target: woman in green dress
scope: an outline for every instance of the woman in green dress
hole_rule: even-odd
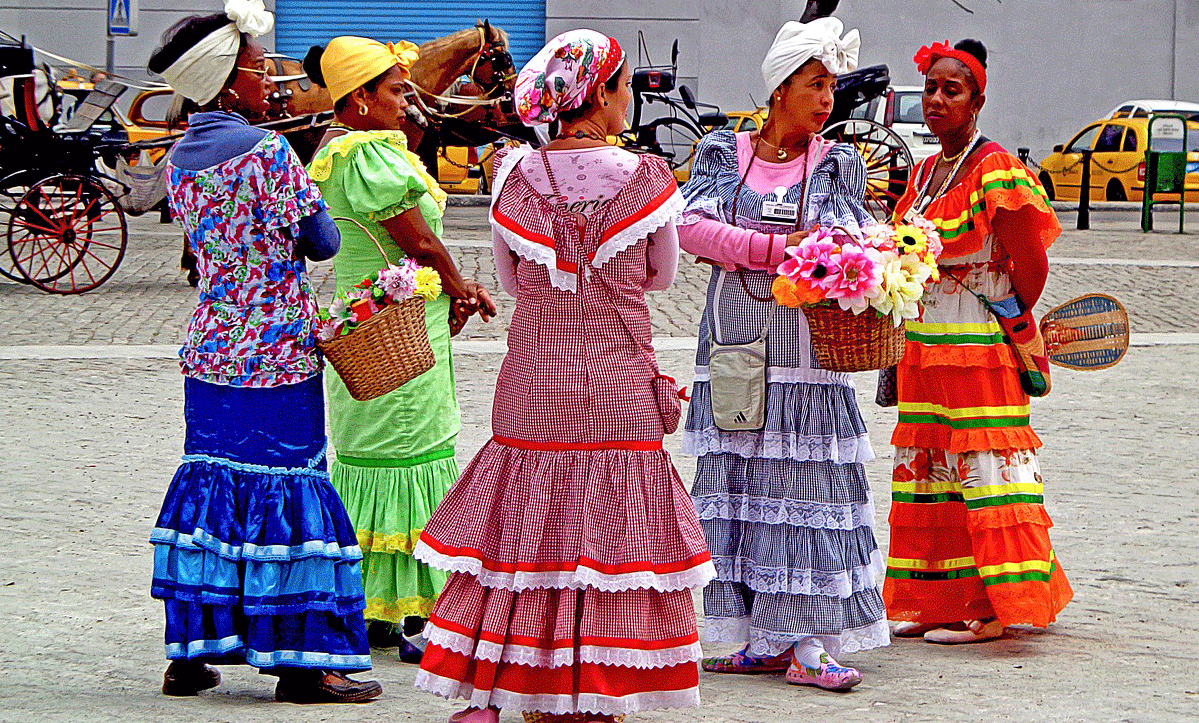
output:
[[[399,646],[402,661],[420,662],[421,630],[445,581],[445,574],[413,559],[411,553],[428,518],[459,474],[454,448],[460,427],[450,337],[477,311],[486,322],[497,309],[480,284],[462,277],[440,239],[446,195],[407,146],[400,128],[405,115],[404,82],[418,51],[412,43],[384,44],[364,38],[336,37],[323,49],[314,46],[304,61],[307,74],[329,90],[335,102],[336,121],[308,166],[334,216],[354,219],[357,223],[339,221],[343,244],[333,263],[339,293],[386,265],[370,235],[379,241],[391,262],[406,256],[439,272],[445,294],[426,305],[428,336],[436,358],[434,368],[387,395],[365,402],[353,400],[339,376],[331,370],[326,381],[333,447],[331,479],[353,521],[364,556],[362,565],[369,636],[376,647]]]

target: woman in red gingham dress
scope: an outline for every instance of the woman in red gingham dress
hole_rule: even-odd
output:
[[[683,204],[673,176],[662,160],[609,147],[601,139],[620,128],[630,99],[627,64],[616,41],[591,31],[570,31],[554,40],[526,66],[517,83],[518,106],[527,122],[560,121],[562,133],[541,152],[522,146],[499,155],[491,215],[500,280],[517,299],[493,406],[493,435],[449,492],[422,533],[415,555],[452,573],[426,628],[429,641],[416,685],[446,698],[466,698],[470,706],[451,720],[497,721],[499,708],[522,710],[530,720],[610,721],[628,711],[698,705],[698,637],[691,591],[713,578],[714,571],[694,509],[661,441],[678,424],[679,404],[673,380],[658,374],[644,292],[670,285],[677,262],[677,238],[672,220]]]

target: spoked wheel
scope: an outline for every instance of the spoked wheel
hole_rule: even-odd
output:
[[[126,219],[114,196],[93,179],[76,175],[56,175],[33,184],[12,209],[8,224],[8,252],[17,271],[30,283],[47,292],[61,294],[81,293],[94,289],[111,277],[123,258],[127,241]]]
[[[910,151],[902,138],[891,129],[872,121],[857,119],[850,119],[827,127],[822,133],[826,138],[853,145],[866,161],[867,181],[865,204],[868,211],[880,222],[889,222],[899,199],[904,192],[914,164]]]
[[[661,155],[666,158],[672,170],[688,167],[693,157],[696,145],[703,132],[690,123],[680,118],[666,117],[657,120],[650,124],[655,127],[655,135],[656,143]]]

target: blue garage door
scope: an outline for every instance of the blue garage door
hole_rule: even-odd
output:
[[[545,44],[546,0],[495,0],[491,1],[443,0],[276,0],[276,51],[301,59],[312,45],[324,45],[331,38],[340,35],[354,35],[375,38],[385,42],[403,39],[419,44],[475,25],[477,20],[486,19],[509,34],[511,53],[518,69]]]

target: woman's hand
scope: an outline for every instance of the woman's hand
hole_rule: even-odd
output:
[[[798,246],[805,239],[820,228],[819,224],[816,224],[807,230],[797,231],[787,235],[785,243],[786,247]]]
[[[488,291],[480,284],[472,279],[464,279],[463,284],[467,294],[461,298],[453,298],[451,302],[450,317],[449,322],[452,336],[459,333],[469,318],[477,312],[485,323],[495,316],[498,310]]]

